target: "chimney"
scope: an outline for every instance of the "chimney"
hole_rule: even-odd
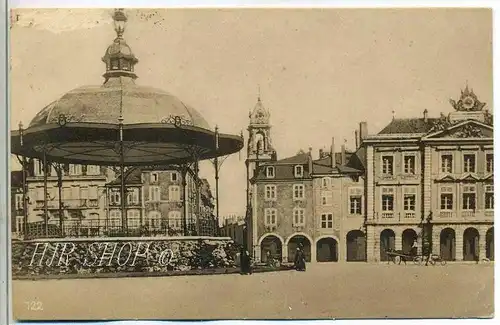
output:
[[[308,162],[308,171],[310,175],[312,172],[312,148],[310,147],[309,146]]]
[[[359,127],[359,145],[361,146],[363,142],[363,141],[368,135],[367,122],[360,122]]]
[[[342,144],[341,149],[341,165],[345,165],[346,163],[346,148],[345,144]]]
[[[425,123],[429,122],[428,121],[428,111],[426,108],[423,112],[424,120]]]
[[[323,149],[319,149],[319,159],[322,159],[324,155],[324,150]]]
[[[331,144],[330,152],[331,156],[331,167],[334,168],[336,164],[335,159],[335,141],[334,137],[332,137]]]
[[[357,130],[355,130],[355,148],[358,149],[359,147],[359,141],[360,143],[359,135],[359,131]]]

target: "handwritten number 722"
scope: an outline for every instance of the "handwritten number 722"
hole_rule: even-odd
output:
[[[42,302],[38,301],[26,301],[25,303],[29,311],[43,311],[43,306]]]

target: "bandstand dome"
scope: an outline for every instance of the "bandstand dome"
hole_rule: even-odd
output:
[[[44,156],[51,161],[103,165],[138,165],[182,163],[193,159],[193,153],[201,160],[238,152],[243,146],[242,136],[222,134],[213,131],[202,115],[193,108],[168,92],[151,87],[136,85],[134,67],[138,61],[123,37],[125,18],[123,11],[116,11],[114,18],[117,37],[107,49],[102,59],[106,66],[106,71],[103,76],[105,80],[102,85],[79,87],[68,92],[61,97],[43,108],[32,120],[27,128],[11,132],[11,153],[37,158]]]

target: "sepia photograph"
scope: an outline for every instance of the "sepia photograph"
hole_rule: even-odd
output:
[[[26,8],[10,11],[10,216],[9,220],[12,314],[15,321],[101,320],[332,319],[490,318],[494,317],[493,11],[488,8],[143,8],[42,9]]]

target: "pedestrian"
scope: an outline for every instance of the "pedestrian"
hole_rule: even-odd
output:
[[[413,258],[415,255],[416,257],[418,248],[417,239],[414,239],[410,253]]]
[[[294,261],[294,268],[298,271],[304,271],[306,270],[306,266],[305,255],[302,248],[302,245],[299,245],[299,247],[297,247],[296,253]]]
[[[427,267],[430,260],[431,260],[432,252],[431,248],[429,243],[424,243],[423,248],[423,255],[426,259],[425,267],[426,265]]]
[[[248,274],[248,268],[247,263],[248,265],[247,251],[242,247],[240,250],[240,273],[241,275],[245,275]]]

